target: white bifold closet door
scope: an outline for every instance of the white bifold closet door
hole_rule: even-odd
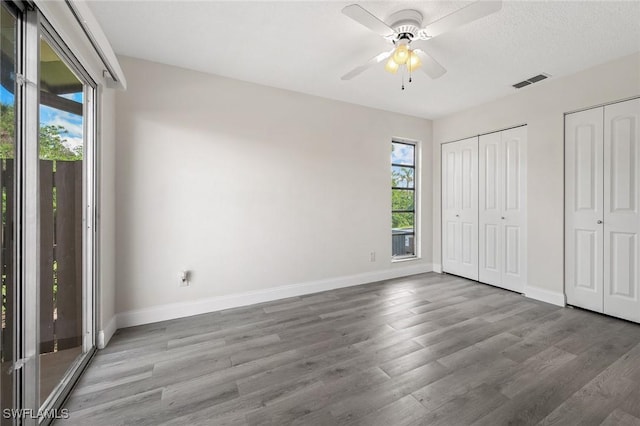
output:
[[[442,144],[442,213],[443,271],[478,281],[478,138],[474,137],[464,140]]]
[[[565,122],[565,288],[568,303],[630,320],[640,322],[640,246],[640,98],[566,115]]]
[[[603,153],[603,108],[598,108],[565,116],[565,274],[567,303],[599,312],[603,312],[603,259],[604,243],[603,206],[604,202]]]
[[[479,281],[522,293],[526,282],[527,245],[526,208],[526,126],[479,136]]]

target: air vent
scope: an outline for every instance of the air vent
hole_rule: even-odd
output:
[[[548,78],[551,76],[548,74],[544,74],[544,73],[535,76],[513,85],[514,88],[519,89],[526,86],[540,81]]]
[[[525,80],[519,83],[513,85],[514,88],[518,89],[531,84],[531,82]]]

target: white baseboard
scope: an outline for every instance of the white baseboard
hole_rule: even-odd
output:
[[[440,273],[442,273],[443,272],[441,264],[433,264],[432,267],[433,272]]]
[[[117,328],[122,328],[185,317],[227,309],[315,293],[335,289],[347,287],[433,271],[431,264],[421,264],[397,266],[391,269],[364,273],[298,284],[277,287],[266,289],[185,302],[167,304],[144,309],[127,311],[117,314]]]
[[[117,317],[114,315],[107,323],[103,328],[103,329],[98,332],[98,338],[97,344],[99,349],[103,349],[108,343],[117,329],[116,324],[117,326]]]
[[[541,301],[563,307],[566,305],[566,301],[565,294],[561,292],[556,292],[536,287],[525,286],[524,293],[526,297]]]

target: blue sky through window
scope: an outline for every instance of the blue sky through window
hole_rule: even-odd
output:
[[[74,150],[83,144],[83,120],[82,116],[49,107],[44,105],[40,105],[40,119],[42,125],[55,125],[62,126],[67,132],[60,135],[63,140],[63,143],[69,148]]]
[[[392,155],[391,156],[392,163],[397,164],[410,165],[414,165],[414,146],[412,145],[397,143],[393,143]]]
[[[83,117],[79,115],[70,113],[42,105],[40,105],[40,120],[42,125],[58,125],[63,127],[67,132],[61,135],[64,143],[67,147],[74,150],[83,144]],[[14,105],[14,95],[2,86],[0,86],[0,102],[5,105]],[[74,93],[61,95],[61,97],[81,103],[83,103],[83,92]]]
[[[12,93],[4,88],[5,87],[0,85],[0,102],[4,105],[13,105],[14,103],[14,97],[13,93]]]

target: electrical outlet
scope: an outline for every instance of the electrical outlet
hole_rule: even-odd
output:
[[[375,262],[376,258],[376,253],[375,251],[371,251],[370,254],[370,262]]]
[[[183,272],[182,270],[178,276],[179,280],[179,286],[182,287],[187,287],[190,285],[189,278],[189,271],[185,270]]]

